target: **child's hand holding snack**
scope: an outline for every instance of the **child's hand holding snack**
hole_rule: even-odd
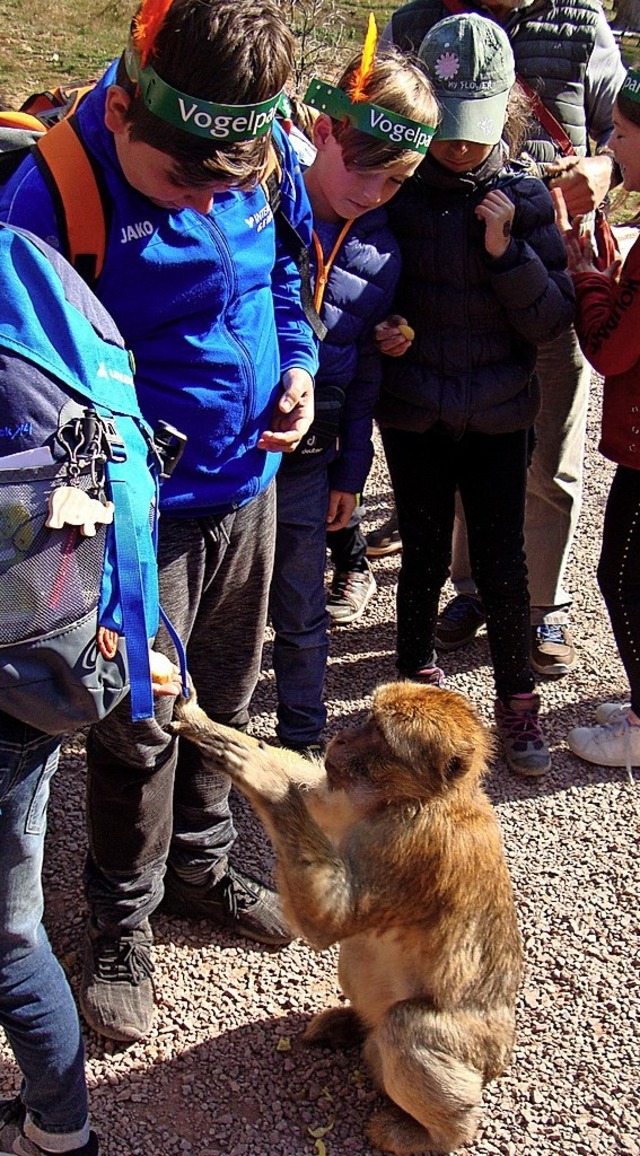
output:
[[[375,327],[374,334],[376,345],[379,351],[388,356],[398,357],[404,355],[415,337],[415,332],[405,319],[399,315],[391,315]]]
[[[150,649],[150,663],[153,694],[159,696],[179,696],[182,692],[182,687],[179,668],[171,660],[161,653],[152,649]]]

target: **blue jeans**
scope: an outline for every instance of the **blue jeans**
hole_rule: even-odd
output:
[[[75,1002],[63,971],[53,953],[42,923],[43,899],[41,876],[50,781],[58,766],[59,738],[41,733],[0,712],[0,1019],[23,1076],[22,1099],[28,1111],[25,1131],[34,1141],[62,1151],[83,1146],[88,1141],[88,1112],[83,1045]]]
[[[285,456],[277,475],[277,522],[276,551],[269,606],[274,633],[273,662],[278,694],[276,734],[284,744],[305,745],[319,741],[326,722],[326,708],[322,698],[328,653],[328,620],[324,579],[327,545],[326,522],[329,493],[328,464],[335,456],[335,450],[331,448],[311,461]]]

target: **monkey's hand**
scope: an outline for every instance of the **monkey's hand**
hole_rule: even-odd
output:
[[[322,762],[314,763],[296,753],[272,747],[244,733],[211,720],[197,704],[194,697],[179,702],[176,709],[176,717],[170,728],[173,733],[181,735],[198,746],[214,768],[225,772],[239,789],[255,802],[276,802],[283,798],[292,784],[308,789],[323,786],[326,778]]]

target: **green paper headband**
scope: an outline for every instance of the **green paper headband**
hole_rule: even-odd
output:
[[[625,79],[620,90],[620,94],[634,101],[640,102],[640,72],[633,69],[629,69]]]
[[[425,155],[437,128],[409,119],[369,102],[352,102],[344,90],[330,85],[315,78],[310,83],[304,98],[305,103],[337,120],[348,118],[354,127],[365,133],[412,151]]]
[[[160,119],[174,127],[204,139],[224,144],[244,141],[265,135],[271,128],[280,99],[281,93],[261,103],[245,105],[228,105],[207,101],[184,93],[165,83],[150,65],[140,68],[140,57],[130,43],[125,52],[125,66],[129,78],[138,85],[146,108]]]

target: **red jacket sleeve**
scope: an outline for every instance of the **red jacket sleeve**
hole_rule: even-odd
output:
[[[619,282],[612,281],[603,274],[594,272],[574,274],[577,302],[576,327],[583,352],[595,369],[604,376],[614,376],[627,372],[640,362],[640,237],[627,256]]]

